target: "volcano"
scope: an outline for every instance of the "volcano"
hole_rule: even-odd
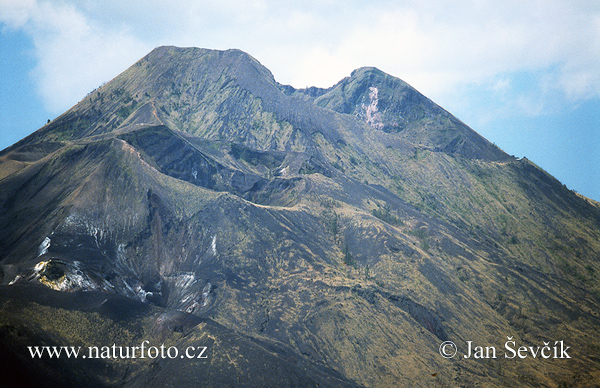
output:
[[[143,387],[151,386],[268,387],[596,386],[600,380],[600,204],[573,192],[528,159],[510,156],[406,83],[373,67],[360,68],[332,87],[299,89],[278,83],[269,70],[243,51],[159,47],[56,119],[0,153],[0,337],[2,341],[0,381],[6,386]],[[79,357],[35,355],[35,346],[82,348]],[[172,353],[132,357],[122,351],[143,346],[160,350],[161,345]]]

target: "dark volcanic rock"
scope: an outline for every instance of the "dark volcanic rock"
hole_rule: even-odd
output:
[[[55,120],[0,154],[0,292],[0,327],[3,385],[104,386],[386,387],[475,386],[591,386],[600,379],[597,355],[600,299],[600,210],[599,205],[570,191],[533,163],[509,156],[407,84],[374,68],[361,68],[329,89],[297,89],[282,85],[257,60],[238,50],[219,51],[161,46]],[[105,359],[31,358],[26,346],[138,346],[143,340],[175,347],[207,346],[210,359]],[[467,342],[502,349],[508,336],[527,348],[561,340],[572,349],[571,359],[463,359]],[[455,360],[445,359],[437,352],[442,341],[455,341],[460,352]]]

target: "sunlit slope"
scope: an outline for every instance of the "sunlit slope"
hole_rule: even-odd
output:
[[[282,345],[289,363],[306,365],[340,381],[371,387],[424,386],[554,386],[574,383],[592,386],[598,378],[600,275],[600,210],[597,204],[573,193],[529,160],[511,157],[402,81],[373,68],[361,68],[330,89],[297,89],[279,84],[265,67],[244,52],[160,47],[37,132],[0,153],[0,257],[4,299],[13,300],[12,287],[48,287],[68,294],[48,293],[47,298],[68,301],[71,292],[95,291],[118,299],[123,296],[188,319],[211,319],[235,336]],[[502,349],[509,336],[525,347],[563,340],[571,349],[571,359],[445,359],[437,352],[442,341],[454,341],[464,354],[467,341]],[[62,327],[52,327],[49,342],[73,339]],[[1,325],[30,327],[25,315],[11,311],[12,322]],[[277,356],[267,363],[280,375],[288,372]],[[148,381],[153,372],[141,366],[135,381]],[[87,372],[110,386],[118,384],[93,369]],[[235,349],[241,357],[254,357],[253,347]],[[298,381],[309,381],[313,369],[301,369]],[[89,315],[84,303],[74,305],[73,314]],[[138,341],[148,333],[134,332],[129,340]],[[75,330],[93,330],[84,319]],[[37,303],[23,290],[22,303]],[[180,365],[161,364],[176,374]],[[81,367],[69,364],[65,376]],[[222,347],[216,358],[228,352]]]

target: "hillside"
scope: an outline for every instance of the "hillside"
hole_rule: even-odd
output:
[[[0,334],[7,345],[0,359],[14,361],[14,372],[32,368],[58,384],[136,387],[178,376],[176,386],[241,386],[302,386],[425,387],[438,386],[595,386],[600,380],[600,316],[600,206],[571,191],[532,162],[508,155],[400,79],[368,67],[358,69],[330,89],[296,89],[279,83],[256,59],[238,50],[217,51],[193,48],[159,47],[36,133],[0,152],[0,270]],[[117,341],[138,345],[144,338],[182,346],[211,337],[210,367],[187,360],[78,362],[59,364],[31,361],[26,344],[110,346]],[[467,341],[503,350],[508,336],[520,347],[565,341],[571,359],[516,358],[466,359]],[[439,354],[440,343],[453,340],[458,346],[459,356],[448,360]],[[184,323],[163,325],[165,315]],[[199,371],[181,377],[189,368]],[[160,326],[161,336],[151,334]]]

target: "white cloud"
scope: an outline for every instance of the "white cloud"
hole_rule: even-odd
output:
[[[35,0],[0,0],[0,23],[4,23],[13,28],[21,28],[26,23],[29,18],[33,8],[35,7]]]
[[[595,80],[591,75],[600,74],[600,49],[596,44],[600,39],[600,34],[595,27],[599,10],[583,9],[579,6],[563,1],[546,2],[484,1],[472,2],[466,1],[458,4],[454,2],[417,3],[406,6],[381,8],[359,26],[352,25],[338,45],[327,52],[329,56],[343,62],[379,65],[429,94],[446,93],[460,84],[487,82],[499,74],[535,70],[543,71],[552,66],[560,66],[563,90],[572,93],[583,88],[580,84]],[[309,52],[303,59],[304,64],[310,62],[319,63],[325,56],[321,50]],[[310,67],[305,71],[307,78],[313,71]]]
[[[38,89],[48,110],[58,114],[65,110],[83,97],[89,91],[117,75],[146,52],[150,47],[123,30],[109,30],[89,19],[72,5],[55,2],[30,1],[20,7],[11,7],[14,11],[12,15],[2,20],[11,28],[20,28],[30,34],[33,40],[38,63],[32,74],[37,81]],[[2,2],[0,10],[4,10],[5,3]]]
[[[574,100],[600,96],[600,5],[586,1],[561,0],[525,2],[519,0],[407,1],[398,2],[383,0],[369,2],[336,0],[299,2],[288,0],[186,0],[174,2],[163,0],[105,0],[101,2],[89,0],[38,1],[34,0],[0,0],[0,21],[11,28],[22,28],[33,37],[40,62],[35,72],[42,94],[50,109],[59,113],[102,82],[109,80],[155,46],[163,44],[217,48],[240,48],[248,52],[272,70],[278,81],[296,86],[330,86],[359,66],[376,66],[403,79],[442,104],[458,100],[452,95],[468,86],[477,85],[499,95],[517,90],[514,74],[524,72],[537,73],[540,81],[534,94],[517,96],[523,101],[560,92]]]

